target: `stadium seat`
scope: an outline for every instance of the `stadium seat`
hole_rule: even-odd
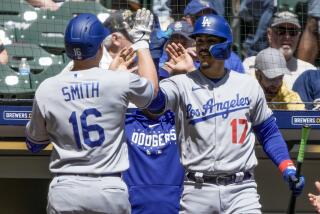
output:
[[[88,13],[88,12],[96,14],[101,21],[104,21],[109,15],[109,14],[113,11],[106,8],[99,3],[98,2],[88,1],[83,2],[71,1],[65,1],[57,11],[47,11],[47,19],[60,19],[69,20],[75,16],[82,13]]]
[[[0,98],[21,98],[26,99],[33,98],[35,90],[31,88],[31,84],[30,77],[29,75],[23,76],[20,75],[8,66],[6,65],[0,65],[0,82],[1,80],[0,89]]]
[[[288,10],[292,12],[295,12],[296,5],[300,2],[307,2],[307,0],[278,0],[278,9],[279,11]]]
[[[61,72],[62,70],[66,65],[66,64],[61,65],[57,64],[54,64],[52,65],[44,70],[44,71],[38,74],[31,74],[31,87],[35,90],[37,89],[41,82],[42,82],[46,79],[50,77],[54,76]]]
[[[67,20],[57,19],[46,19],[40,18],[31,24],[29,28],[25,29],[26,30],[17,31],[16,36],[18,42],[37,44],[44,49],[50,53],[57,55],[62,55],[65,49],[64,46],[64,32],[68,22]]]
[[[9,57],[9,64],[12,69],[16,71],[18,71],[21,60],[21,58],[27,58],[27,61],[30,66],[31,73],[35,74],[40,73],[53,64],[59,64],[57,65],[64,64],[64,61],[62,56],[60,56],[54,55],[47,52],[37,45],[35,44],[24,44],[17,43],[6,46],[6,47]]]
[[[0,39],[3,43],[5,45],[11,44],[15,42],[16,40],[16,36],[15,29],[8,29],[0,26]]]
[[[29,4],[24,0],[1,0],[0,3],[0,26],[6,26],[12,28],[16,28],[20,29],[24,28],[29,24],[37,19],[38,13],[37,15],[37,10]]]

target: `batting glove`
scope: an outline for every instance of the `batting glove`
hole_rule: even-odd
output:
[[[152,30],[153,18],[153,13],[152,15],[150,11],[144,8],[138,10],[136,15],[135,20],[133,27],[129,32],[130,37],[134,44],[132,46],[134,50],[145,48],[149,48],[149,44],[150,36]]]
[[[292,191],[294,196],[296,196],[300,195],[303,189],[305,184],[305,180],[304,176],[299,176],[301,177],[297,178],[296,173],[296,168],[292,166],[291,166],[287,168],[282,172],[283,177],[288,184],[289,185],[289,189]]]

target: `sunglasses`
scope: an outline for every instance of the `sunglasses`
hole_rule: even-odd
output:
[[[300,31],[299,30],[294,28],[279,27],[277,28],[272,29],[275,31],[277,35],[282,36],[288,34],[293,37],[298,35]]]

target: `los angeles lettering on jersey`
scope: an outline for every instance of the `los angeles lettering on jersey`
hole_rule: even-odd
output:
[[[140,146],[153,147],[160,147],[164,146],[171,141],[175,141],[176,139],[176,134],[175,129],[169,129],[171,130],[167,133],[153,134],[148,134],[141,132],[134,131],[132,134],[131,138],[131,142]]]
[[[95,97],[99,97],[99,82],[89,82],[85,83],[79,83],[71,84],[62,88],[61,90],[64,97],[64,100],[68,102],[69,101],[78,99],[91,98]]]
[[[240,110],[247,108],[249,108],[251,101],[248,97],[242,97],[241,98],[239,94],[236,94],[236,98],[231,100],[227,100],[223,102],[219,102],[215,103],[212,97],[202,106],[202,109],[199,109],[193,108],[192,104],[188,104],[186,105],[187,113],[187,119],[190,119],[190,124],[194,124],[198,122],[204,121],[213,117],[217,116],[222,115],[223,118],[227,118],[230,112],[232,112]]]

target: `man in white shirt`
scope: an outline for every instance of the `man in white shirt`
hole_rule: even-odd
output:
[[[311,69],[316,69],[314,65],[299,59],[295,58],[293,55],[297,48],[301,32],[301,26],[298,19],[296,15],[288,11],[285,11],[274,14],[272,22],[268,30],[267,34],[270,47],[278,49],[282,52],[285,57],[290,74],[286,74],[284,77],[284,81],[291,90],[294,83],[298,76],[306,70]],[[243,61],[243,65],[245,69],[246,73],[254,75],[254,68],[255,56],[247,58]]]

